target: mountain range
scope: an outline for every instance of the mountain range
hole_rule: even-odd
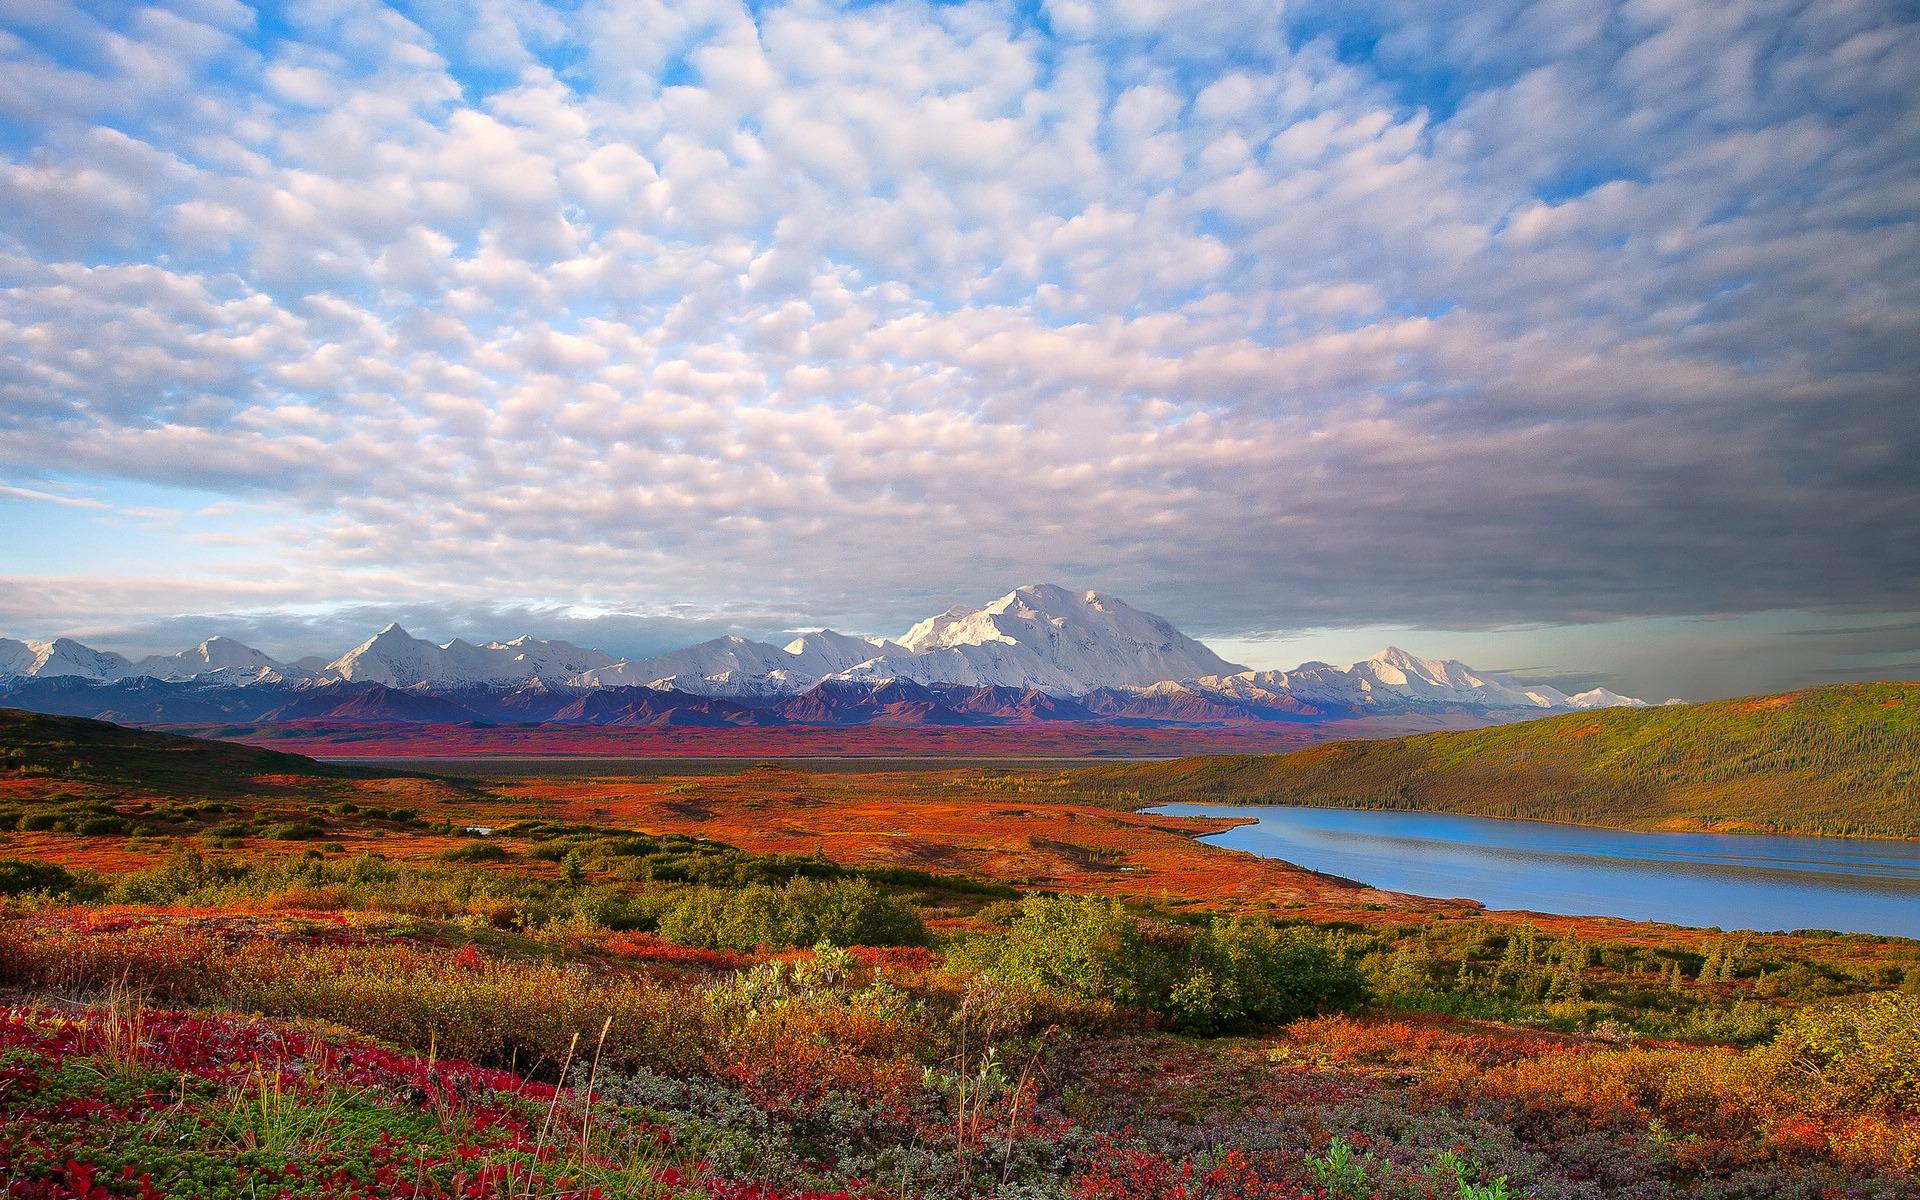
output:
[[[914,723],[984,724],[1064,720],[1202,723],[1335,720],[1369,715],[1458,714],[1494,716],[1646,705],[1602,688],[1573,695],[1453,661],[1422,658],[1394,647],[1352,664],[1306,663],[1289,671],[1257,671],[1229,662],[1167,621],[1102,593],[1041,584],[1021,587],[981,607],[956,606],[914,625],[897,639],[853,636],[830,630],[806,633],[781,646],[730,635],[638,661],[531,635],[507,641],[431,643],[392,624],[335,659],[314,656],[284,663],[228,637],[213,637],[182,653],[133,660],[72,641],[0,641],[0,705],[158,725],[209,721],[380,720],[625,724]]]

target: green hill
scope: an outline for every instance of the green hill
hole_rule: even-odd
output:
[[[365,775],[299,755],[263,750],[239,744],[133,729],[103,721],[0,708],[0,778],[39,778],[58,783],[104,786],[168,796],[187,794],[220,795],[259,790],[260,778],[295,777],[305,780],[339,780]]]
[[[1920,838],[1920,683],[1872,683],[1818,687],[1780,695],[1681,706],[1585,712],[1481,730],[1337,743],[1280,756],[1210,756],[1076,772],[1076,783],[1100,799],[1143,805],[1187,801],[1433,811],[1644,829],[1700,829]]]

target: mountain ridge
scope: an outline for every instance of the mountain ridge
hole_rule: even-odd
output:
[[[1068,710],[1093,718],[1219,722],[1438,712],[1498,713],[1645,704],[1600,688],[1573,697],[1545,685],[1530,686],[1455,660],[1425,659],[1394,646],[1344,667],[1310,662],[1288,671],[1256,670],[1228,661],[1163,618],[1102,592],[1030,583],[977,608],[959,604],[914,624],[897,639],[820,630],[799,634],[782,646],[732,634],[639,660],[527,635],[507,641],[431,643],[392,623],[333,660],[282,663],[229,637],[215,636],[180,654],[149,656],[136,662],[65,638],[43,643],[0,639],[0,680],[73,679],[126,686],[143,703],[160,694],[134,685],[139,679],[227,687],[319,688],[358,683],[436,697],[488,688],[515,695],[529,712],[546,707],[528,688],[566,695],[636,688],[730,702],[765,711],[834,683],[877,689],[899,682],[935,689],[982,689],[1019,695],[1010,709],[1047,721]],[[357,695],[355,702],[387,713],[452,711],[444,705]],[[944,699],[938,694],[919,703],[928,719],[945,719]],[[306,697],[288,703],[303,714],[328,708],[322,698]],[[963,714],[983,716],[977,696],[961,705]],[[845,708],[837,698],[810,706],[826,713]],[[661,706],[641,704],[632,711],[651,718]],[[619,705],[602,701],[594,711],[619,711]]]

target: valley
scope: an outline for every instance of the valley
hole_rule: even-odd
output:
[[[838,635],[779,650],[730,639],[639,669],[543,642],[422,644],[393,630],[298,679],[225,644],[186,655],[188,678],[162,679],[66,648],[42,661],[97,666],[97,674],[14,675],[0,694],[64,712],[0,712],[0,1088],[0,1177],[25,1180],[34,1200],[390,1196],[423,1200],[889,1200],[1033,1195],[1071,1200],[1589,1200],[1600,1195],[1903,1198],[1920,1175],[1920,1100],[1903,1065],[1920,1052],[1920,939],[1866,901],[1814,930],[1802,897],[1754,887],[1787,869],[1778,845],[1752,852],[1732,908],[1659,901],[1683,866],[1666,843],[1628,910],[1611,895],[1625,868],[1586,842],[1664,837],[1493,821],[1494,831],[1360,830],[1368,818],[1431,824],[1516,816],[1617,827],[1911,836],[1919,684],[1850,685],[1690,706],[1528,689],[1503,676],[1389,650],[1357,664],[1128,683],[1169,671],[1182,644],[1109,597],[1020,588],[996,607],[944,613],[835,679],[766,664],[865,653]],[[452,679],[514,661],[591,676]],[[987,661],[1001,682],[913,679],[911,673],[964,676]],[[1339,825],[1330,851],[1312,833],[1301,813]],[[1536,864],[1532,891],[1507,878],[1518,858]],[[1100,636],[1053,636],[1099,617]]]
[[[1593,1188],[1730,1197],[1831,1188],[1892,1200],[1920,1173],[1920,1102],[1895,1068],[1911,1050],[1920,941],[1852,934],[1745,932],[1599,917],[1491,911],[1473,902],[1397,894],[1208,843],[1235,821],[1140,812],[1107,773],[1171,765],[839,759],[833,761],[469,759],[447,775],[418,760],[339,763],[73,718],[0,712],[0,1043],[14,1091],[0,1108],[0,1166],[52,1196],[245,1196],[264,1181],[299,1196],[800,1199],[979,1194],[1011,1184],[1099,1196],[1118,1179],[1206,1178],[1209,1196],[1318,1200],[1331,1170],[1395,1200],[1436,1191],[1582,1200]]]
[[[1198,754],[1263,754],[1300,748],[1343,737],[1385,736],[1415,728],[1448,727],[1446,722],[1384,719],[1330,723],[1320,726],[1166,726],[1083,723],[941,726],[911,725],[731,727],[538,724],[481,726],[468,722],[455,723],[329,720],[248,724],[159,724],[153,728],[324,757],[357,756],[376,758],[431,756],[485,758],[521,756],[756,759],[763,758],[873,757],[952,758],[1013,757],[1116,759],[1179,757]],[[1479,725],[1478,721],[1459,717],[1459,725]]]

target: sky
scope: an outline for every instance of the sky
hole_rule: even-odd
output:
[[[1011,3],[476,2],[126,5],[0,4],[0,632],[148,653],[228,632],[276,653],[338,652],[392,618],[437,637],[542,634],[637,654],[716,634],[821,627],[894,634],[919,617],[1041,579],[1118,594],[1256,667],[1361,657],[1388,641],[1536,678],[1698,698],[1848,678],[1920,676],[1920,12],[1895,0],[1568,0]]]

